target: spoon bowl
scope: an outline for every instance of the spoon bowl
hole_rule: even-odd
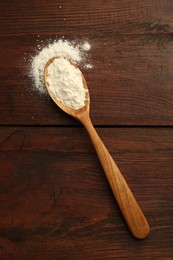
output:
[[[88,94],[87,98],[85,102],[85,106],[81,108],[76,110],[65,106],[54,96],[52,94],[49,88],[49,84],[47,82],[48,69],[50,64],[56,59],[60,57],[54,57],[48,61],[45,66],[44,74],[45,80],[45,84],[49,94],[53,100],[63,111],[77,119],[83,124],[89,134],[103,168],[111,188],[115,198],[125,219],[128,226],[131,232],[135,237],[139,239],[143,239],[149,235],[150,229],[149,225],[142,211],[133,194],[124,178],[112,157],[98,135],[93,125],[89,116],[90,100],[89,95],[89,91],[87,92]],[[82,73],[83,87],[88,90],[86,81]],[[75,64],[70,61],[71,65],[77,68],[76,64]]]
[[[87,91],[86,94],[85,106],[79,109],[74,109],[70,107],[68,107],[64,105],[53,95],[49,89],[49,85],[47,81],[46,81],[48,73],[48,68],[54,60],[60,58],[59,56],[54,56],[53,58],[49,59],[45,66],[44,70],[44,74],[45,84],[48,92],[52,99],[57,105],[59,107],[66,113],[75,118],[79,120],[80,120],[81,115],[82,115],[85,113],[89,113],[90,107],[90,99],[89,90],[87,86],[87,84],[82,72],[80,71],[82,76],[83,86]],[[77,65],[71,61],[69,59],[70,64],[76,68],[78,69]]]

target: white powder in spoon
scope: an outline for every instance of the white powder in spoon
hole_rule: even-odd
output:
[[[30,75],[31,75],[34,81],[34,86],[39,92],[43,94],[47,93],[47,91],[44,82],[44,68],[48,60],[55,56],[63,57],[69,60],[71,60],[75,63],[79,64],[82,63],[84,68],[88,69],[92,68],[92,65],[87,63],[87,66],[85,66],[86,56],[88,51],[90,50],[91,46],[88,41],[86,41],[82,43],[77,44],[74,42],[69,41],[61,39],[57,41],[56,40],[51,44],[50,44],[42,49],[36,56],[32,58],[30,71]],[[39,45],[39,49],[41,49],[40,43]]]
[[[88,91],[84,88],[83,83],[83,79],[81,71],[76,67],[71,64],[68,60],[62,57],[61,58],[55,59],[53,61],[48,67],[47,71],[47,75],[46,82],[47,82],[50,94],[58,99],[61,103],[67,107],[74,108],[72,109],[77,109],[81,108],[85,106],[86,94]]]

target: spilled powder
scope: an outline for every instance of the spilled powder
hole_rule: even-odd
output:
[[[34,83],[34,87],[42,94],[48,93],[47,92],[44,82],[44,68],[48,60],[53,57],[56,56],[62,57],[72,61],[77,64],[77,65],[82,64],[83,67],[87,69],[91,69],[93,67],[92,64],[86,63],[86,59],[88,51],[92,48],[89,42],[87,41],[77,44],[76,43],[72,41],[68,41],[63,39],[58,39],[60,40],[54,40],[54,42],[50,44],[49,44],[41,50],[41,47],[40,43],[38,49],[41,51],[34,57],[32,58],[31,63],[30,70],[30,74],[33,79]]]
[[[83,50],[85,51],[89,51],[91,49],[91,45],[87,42],[85,42],[82,47]]]

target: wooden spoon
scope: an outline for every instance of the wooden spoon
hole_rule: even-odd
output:
[[[99,158],[108,180],[116,200],[119,206],[129,228],[131,232],[136,238],[140,239],[144,239],[150,233],[150,228],[148,223],[132,192],[129,187],[117,166],[103,143],[94,128],[89,115],[90,104],[89,93],[84,107],[76,110],[65,106],[54,97],[49,90],[49,86],[46,79],[47,79],[48,69],[49,65],[53,62],[53,60],[60,57],[54,57],[49,60],[45,66],[44,73],[45,82],[47,90],[48,90],[49,94],[53,100],[63,111],[72,116],[81,122],[89,133],[91,139]],[[84,88],[88,89],[87,84],[82,73],[83,80],[83,84]],[[70,61],[73,66],[77,67],[77,66]]]

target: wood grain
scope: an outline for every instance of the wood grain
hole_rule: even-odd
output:
[[[39,95],[34,89],[32,79],[28,76],[29,72],[30,57],[37,54],[38,39],[43,40],[42,46],[47,45],[47,39],[64,36],[68,39],[72,40],[76,39],[81,40],[88,39],[92,45],[92,49],[88,58],[95,67],[91,70],[82,70],[87,80],[91,95],[91,116],[95,125],[168,125],[173,126],[173,79],[172,75],[173,61],[173,41],[172,37],[173,27],[172,21],[173,1],[150,1],[129,1],[105,1],[99,0],[91,1],[52,1],[48,3],[44,0],[40,1],[5,1],[1,2],[0,29],[0,53],[1,59],[0,70],[1,92],[0,100],[1,106],[0,123],[4,125],[73,125],[77,123],[57,109],[47,98]]]
[[[173,223],[172,225],[173,208],[172,197],[173,181],[172,172],[173,162],[172,158],[173,142],[172,136],[173,128],[98,128],[97,130],[123,173],[151,224],[152,231],[149,237],[143,241],[138,241],[130,236],[112,194],[94,150],[84,129],[78,128],[35,127],[0,127],[0,134],[1,143],[0,148],[1,179],[0,183],[1,219],[0,223],[1,259],[93,259],[138,259],[142,257],[146,259],[171,259],[173,238],[172,233]]]
[[[47,0],[31,1],[7,0],[0,2],[0,85],[1,89],[0,104],[0,260],[56,260],[82,260],[142,259],[146,260],[173,260],[173,220],[173,179],[172,175],[173,163],[173,72],[173,22],[172,18],[173,8],[173,1],[169,0],[120,0],[97,0],[79,1]],[[84,129],[73,119],[58,109],[49,98],[40,96],[34,89],[33,82],[29,75],[30,58],[38,52],[38,43],[43,47],[47,45],[47,40],[52,41],[63,36],[67,39],[80,41],[87,40],[93,45],[88,60],[95,66],[90,70],[83,70],[91,94],[91,117],[94,124],[100,136],[128,182],[135,195],[151,226],[151,234],[145,241],[139,241],[133,238],[128,231],[91,143]]]
[[[171,33],[173,29],[172,17],[173,5],[171,0],[152,0],[154,1],[147,0],[140,2],[137,0],[122,0],[124,1],[114,0],[104,1],[102,0],[74,1],[65,0],[67,1],[58,0],[60,1],[53,0],[48,4],[46,0],[32,2],[27,0],[22,2],[18,1],[5,1],[1,3],[1,18],[2,28],[1,33],[6,35],[11,34],[19,35],[20,34],[25,34],[29,32],[33,34],[38,34],[38,32],[50,35],[56,33],[62,33],[66,35],[82,35],[89,36],[95,34],[103,34],[101,35],[112,33],[126,34],[151,33]]]
[[[107,178],[115,198],[119,206],[127,224],[131,232],[136,238],[140,239],[144,239],[149,235],[150,231],[150,227],[147,220],[131,190],[122,174],[117,165],[111,156],[109,152],[103,143],[93,125],[90,119],[89,114],[85,112],[80,115],[80,120],[83,124],[88,132],[96,151]]]

